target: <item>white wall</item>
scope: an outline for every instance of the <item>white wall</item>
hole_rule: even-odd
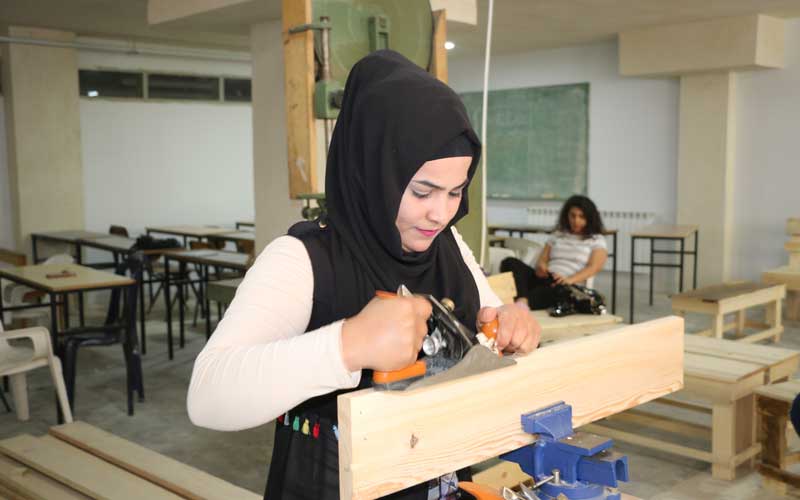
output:
[[[794,19],[786,22],[786,68],[781,70],[765,70],[742,73],[737,76],[737,147],[734,170],[734,249],[732,269],[734,278],[758,279],[761,271],[788,263],[788,257],[782,246],[788,238],[785,233],[786,217],[800,215],[800,123],[800,20]]]
[[[8,170],[7,141],[5,123],[5,100],[0,95],[0,248],[15,249],[16,242],[12,226],[12,205],[10,197],[9,175]]]
[[[615,42],[492,57],[489,86],[490,90],[590,82],[589,111],[589,150],[588,193],[601,210],[642,211],[655,212],[663,222],[674,222],[676,202],[677,142],[679,85],[676,79],[640,79],[620,77],[618,73],[617,46]],[[481,90],[483,57],[459,57],[456,49],[451,54],[449,65],[449,83],[458,92]],[[549,205],[545,203],[497,201],[488,202],[489,223],[526,223],[525,207]],[[492,152],[488,151],[490,166]]]
[[[125,225],[133,233],[143,232],[145,226],[176,224],[216,224],[230,226],[237,220],[250,220],[254,218],[251,108],[250,104],[81,98],[80,106],[84,172],[86,226],[88,230],[106,231],[111,224]],[[209,75],[250,76],[250,65],[245,63],[81,52],[79,59],[80,69],[128,69]]]

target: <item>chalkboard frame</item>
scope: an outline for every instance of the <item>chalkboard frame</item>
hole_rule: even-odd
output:
[[[590,82],[575,83],[543,86],[490,90],[488,103],[489,111],[488,163],[489,167],[487,174],[487,198],[499,200],[538,201],[562,201],[574,194],[588,194],[588,188]],[[570,117],[576,119],[574,139],[576,143],[576,149],[571,164],[565,166],[571,172],[566,176],[573,185],[534,195],[519,196],[518,193],[498,195],[497,188],[493,190],[492,161],[497,158],[497,144],[493,140],[492,101],[509,97],[520,98],[524,95],[532,102],[536,98],[540,99],[549,94],[548,99],[553,99],[553,92],[558,96],[579,94],[577,103],[581,108]],[[462,92],[461,96],[476,131],[480,135],[482,92]],[[547,170],[528,163],[523,172],[527,178],[543,178]],[[532,104],[528,107],[514,109],[520,113],[530,113]],[[511,174],[519,175],[519,172],[508,169],[503,172],[507,176]],[[529,138],[528,143],[529,150],[534,139]]]

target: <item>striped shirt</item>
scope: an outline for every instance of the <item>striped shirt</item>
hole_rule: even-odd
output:
[[[582,270],[588,263],[591,253],[596,249],[608,250],[604,235],[598,234],[585,238],[581,235],[576,235],[557,231],[548,239],[547,243],[550,247],[548,267],[549,271],[564,276],[570,276]]]

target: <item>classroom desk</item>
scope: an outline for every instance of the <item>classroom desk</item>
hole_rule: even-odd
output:
[[[252,255],[254,253],[255,237],[255,233],[252,231],[243,230],[241,231],[234,231],[207,236],[209,240],[215,240],[225,242],[229,241],[234,243],[237,247],[238,250],[247,250],[242,253],[248,253]]]
[[[518,232],[521,238],[525,234],[548,234],[554,232],[554,228],[550,226],[518,225],[493,225],[488,225],[488,231],[490,235],[494,235],[498,231],[503,231],[508,232],[510,236]],[[612,315],[616,313],[617,270],[617,238],[618,230],[614,229],[606,229],[603,233],[604,236],[611,236],[612,240],[612,251],[608,254],[608,258],[612,260],[612,284],[611,309]]]
[[[80,253],[76,247],[77,239],[86,240],[107,237],[108,233],[100,233],[91,231],[77,230],[63,230],[59,231],[48,231],[31,233],[31,240],[33,264],[38,264],[40,261],[38,253],[38,242],[43,241],[48,241],[67,244],[71,246],[76,251],[75,259],[80,263],[82,259]]]
[[[38,307],[50,307],[51,321],[51,327],[50,332],[54,351],[60,355],[59,343],[57,342],[59,330],[58,325],[57,305],[63,305],[64,323],[65,328],[69,328],[69,320],[67,294],[72,293],[101,290],[133,286],[137,282],[130,278],[76,264],[41,264],[6,268],[0,268],[0,288],[3,279],[22,284],[48,294],[50,299],[49,304],[37,304],[18,306],[4,307],[2,297],[0,293],[0,318],[5,310],[28,309]],[[65,272],[73,276],[57,277],[48,277],[48,275],[56,275]],[[135,329],[135,324],[129,324],[129,328]],[[60,296],[62,301],[57,301]]]
[[[146,227],[146,234],[156,233],[182,237],[183,241],[183,247],[187,246],[189,236],[201,240],[210,236],[231,232],[229,228],[189,225],[177,225],[175,226],[152,226]]]
[[[683,225],[656,224],[643,227],[631,233],[631,245],[630,310],[629,323],[634,324],[634,294],[635,266],[647,266],[650,270],[649,304],[653,305],[653,285],[654,267],[679,268],[679,292],[683,292],[684,270],[684,261],[685,255],[693,255],[693,289],[697,288],[697,262],[699,235],[699,229],[697,225]],[[638,239],[645,239],[650,241],[650,257],[649,262],[635,262],[635,244]],[[679,264],[661,263],[654,263],[654,254],[679,254]],[[655,250],[655,240],[678,241],[680,245],[680,250]],[[694,235],[694,251],[687,251],[685,247],[686,239]]]
[[[238,221],[236,222],[235,223],[235,228],[238,230],[243,227],[250,227],[255,228],[255,222],[251,221]]]
[[[236,290],[243,280],[243,278],[238,278],[236,279],[230,279],[214,281],[208,283],[206,294],[209,300],[213,300],[226,306],[230,304],[235,296]]]
[[[207,289],[209,282],[209,267],[229,269],[243,272],[247,270],[252,262],[252,256],[248,254],[228,251],[205,249],[196,250],[173,250],[164,252],[165,266],[168,270],[170,259],[178,262],[180,266],[179,274],[182,276],[186,275],[186,267],[189,262],[200,266],[201,301],[203,301],[206,313],[206,338],[211,336],[209,304]],[[164,283],[169,359],[173,359],[173,346],[172,317],[170,305],[170,273],[165,273]],[[177,288],[179,303],[179,340],[181,349],[185,344],[184,311],[185,300],[183,293],[183,282],[179,282]]]

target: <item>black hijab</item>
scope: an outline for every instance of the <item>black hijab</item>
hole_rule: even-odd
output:
[[[479,161],[481,148],[460,98],[453,90],[395,51],[383,50],[368,55],[354,66],[347,80],[342,106],[332,137],[326,170],[326,197],[335,288],[333,310],[345,317],[355,314],[374,296],[376,289],[394,291],[403,283],[413,292],[452,298],[456,305],[456,315],[466,324],[473,328],[479,306],[479,298],[475,282],[464,262],[450,227],[468,212],[467,188],[463,189],[460,205],[455,216],[425,252],[407,253],[402,250],[400,234],[395,224],[402,196],[411,179],[426,161],[441,157],[451,144],[468,141],[471,146],[473,159],[468,171],[469,180],[473,176]]]

